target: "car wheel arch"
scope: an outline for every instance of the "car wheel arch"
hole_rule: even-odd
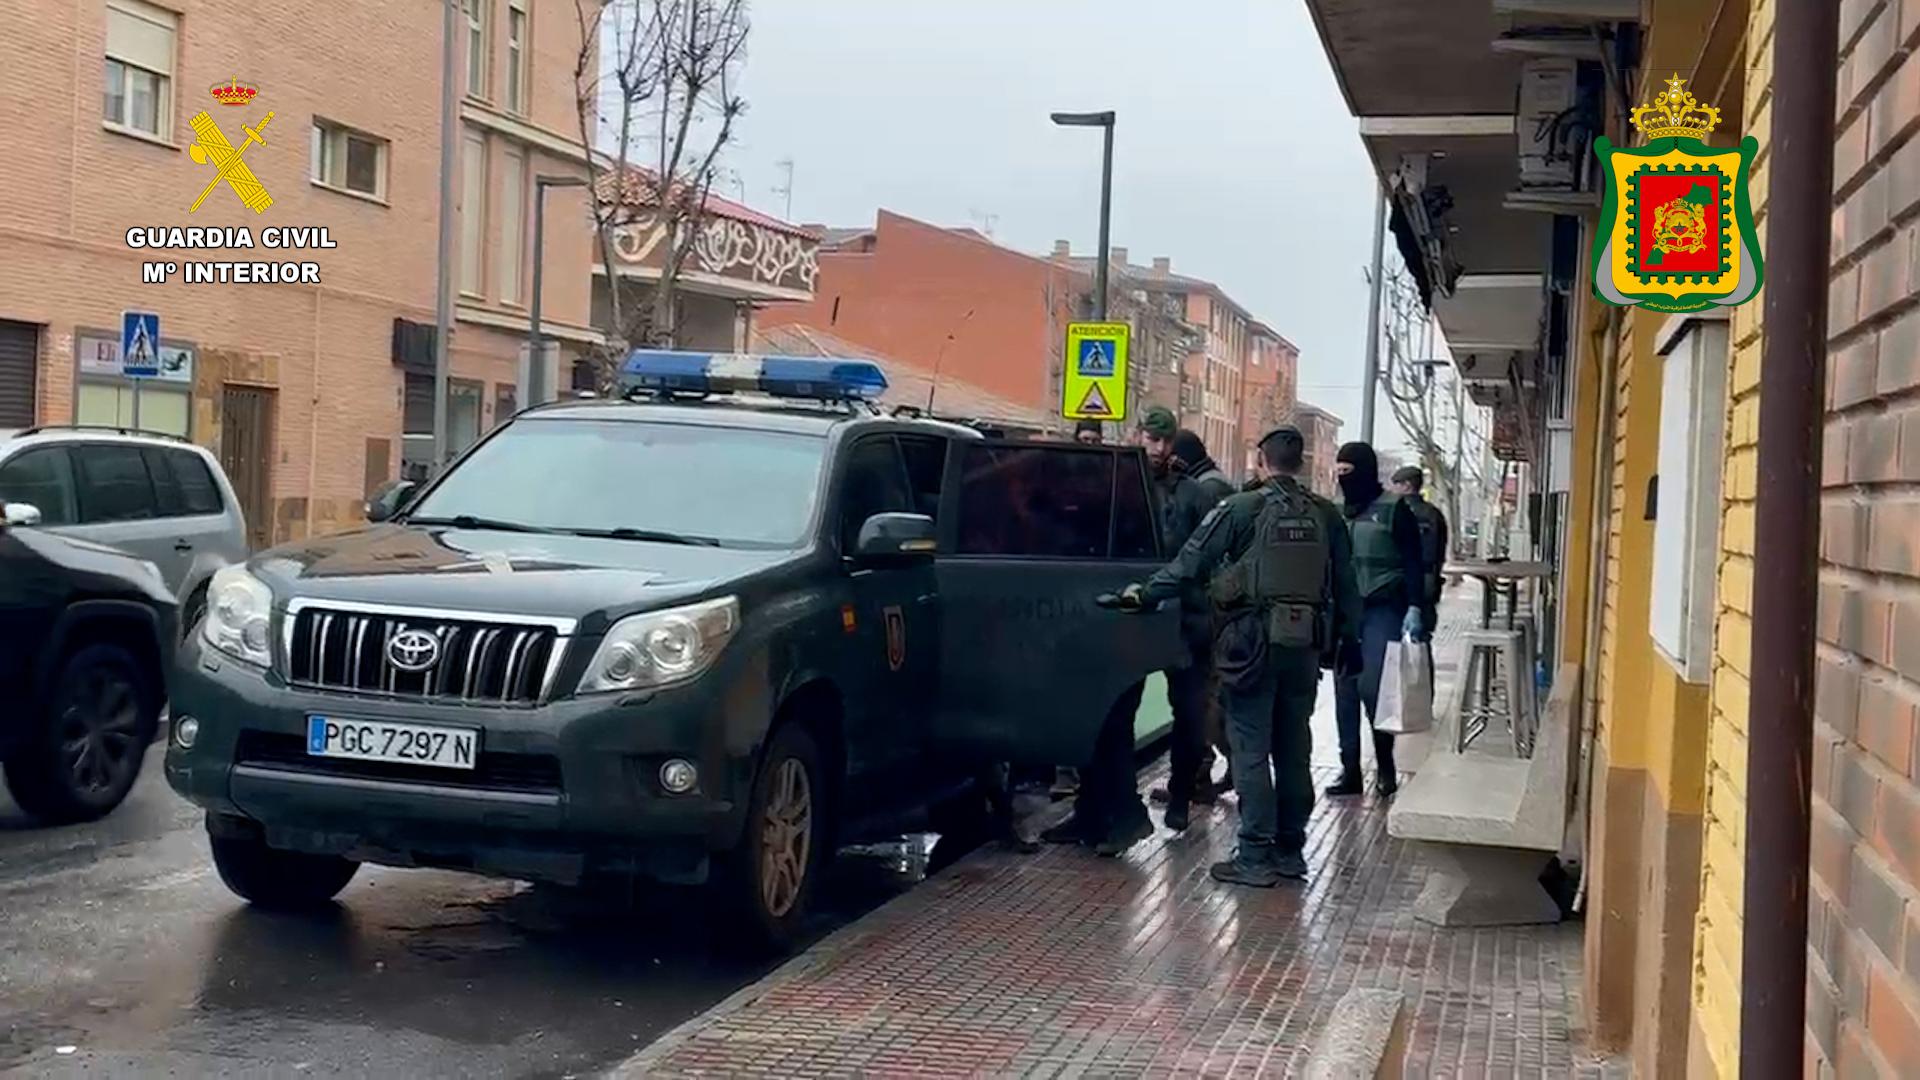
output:
[[[821,757],[821,765],[828,774],[830,806],[836,817],[846,780],[847,758],[844,728],[844,699],[837,685],[825,677],[815,677],[797,683],[784,694],[756,754],[756,770],[765,767],[765,756],[779,730],[789,724],[802,724],[813,738]]]
[[[121,645],[133,656],[141,673],[149,682],[147,689],[159,699],[164,699],[166,692],[166,655],[161,646],[159,621],[150,609],[134,602],[117,600],[93,600],[72,604],[58,617],[38,663],[37,698],[45,702],[63,659],[88,642],[106,641]]]

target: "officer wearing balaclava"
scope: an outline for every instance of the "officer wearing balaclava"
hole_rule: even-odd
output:
[[[1351,538],[1357,586],[1362,600],[1360,635],[1362,665],[1359,674],[1342,676],[1336,680],[1336,715],[1342,766],[1340,780],[1326,790],[1329,796],[1351,796],[1363,793],[1360,747],[1361,712],[1373,723],[1387,645],[1403,636],[1427,641],[1437,617],[1428,594],[1418,519],[1397,494],[1385,491],[1380,481],[1375,450],[1365,442],[1350,442],[1340,447],[1336,457],[1336,470]],[[1393,734],[1374,731],[1378,794],[1387,798],[1398,791]]]

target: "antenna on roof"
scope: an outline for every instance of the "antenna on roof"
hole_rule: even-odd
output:
[[[970,308],[947,334],[936,356],[936,361],[930,382],[928,400],[925,412],[929,415],[933,413],[935,396],[937,392],[939,376],[946,349],[955,339],[959,331],[974,315],[975,309]]]

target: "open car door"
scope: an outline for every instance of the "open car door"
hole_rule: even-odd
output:
[[[988,439],[954,441],[946,463],[936,575],[942,610],[940,685],[932,733],[936,752],[962,755],[971,761],[1045,765],[1087,762],[1105,718],[1127,690],[1153,673],[1184,661],[1175,604],[1149,614],[1097,608],[1094,598],[1145,578],[1162,564],[1157,519],[1147,486],[1144,454],[1138,449]]]

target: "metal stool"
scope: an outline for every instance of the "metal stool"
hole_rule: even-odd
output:
[[[1456,730],[1456,751],[1464,751],[1498,716],[1507,728],[1515,758],[1529,757],[1533,739],[1533,677],[1527,657],[1526,629],[1517,627],[1513,629],[1471,629],[1462,634],[1469,654],[1461,686],[1459,724]]]

